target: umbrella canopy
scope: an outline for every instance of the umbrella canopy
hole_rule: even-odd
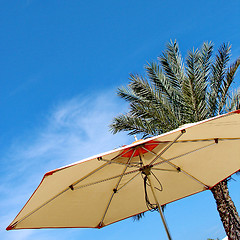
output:
[[[137,141],[132,144],[104,153],[95,156],[49,172],[45,174],[40,184],[21,211],[7,228],[7,230],[15,229],[54,228],[67,228],[71,227],[80,228],[99,228],[149,210],[155,204],[163,205],[202,191],[210,189],[222,180],[228,177],[240,169],[240,110],[199,122],[186,125],[167,133],[144,140]]]

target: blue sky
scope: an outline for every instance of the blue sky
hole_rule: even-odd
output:
[[[167,239],[158,213],[148,213],[144,219],[135,223],[131,218],[99,230],[92,229],[31,230],[5,231],[5,227],[10,223],[38,185],[44,173],[53,169],[101,152],[132,142],[133,138],[125,134],[111,135],[108,126],[114,116],[127,110],[127,105],[116,96],[116,88],[127,84],[129,73],[143,73],[143,68],[147,61],[156,60],[170,39],[177,39],[184,57],[188,49],[199,47],[205,41],[213,41],[216,49],[222,42],[230,42],[232,46],[232,59],[236,59],[240,54],[240,13],[240,0],[184,1],[132,1],[96,1],[62,0],[50,1],[38,0],[4,1],[0,0],[0,45],[1,51],[0,58],[1,68],[0,107],[1,111],[0,126],[0,238],[9,240],[48,239],[91,239],[95,238],[107,240],[130,239]],[[210,192],[204,192],[168,205],[165,213],[173,238],[177,240],[200,240],[209,238],[223,238],[225,234],[216,210],[214,200]],[[239,178],[235,177],[237,181],[231,181],[229,186],[231,195],[239,211],[240,208]],[[234,85],[239,86],[239,72]]]

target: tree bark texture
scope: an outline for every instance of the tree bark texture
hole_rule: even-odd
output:
[[[216,201],[218,211],[225,230],[229,240],[240,240],[240,218],[238,214],[237,210],[229,194],[227,183],[227,179],[215,185],[211,190]]]

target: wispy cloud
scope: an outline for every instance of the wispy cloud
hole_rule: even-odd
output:
[[[28,133],[24,136],[17,136],[12,145],[3,156],[2,163],[5,163],[3,173],[1,177],[0,196],[0,201],[1,213],[0,220],[2,226],[0,232],[1,239],[21,239],[25,240],[39,237],[40,231],[30,231],[26,230],[6,232],[4,229],[12,220],[37,186],[45,172],[85,158],[98,153],[107,151],[124,144],[129,143],[125,134],[121,134],[113,136],[109,131],[108,127],[113,117],[124,110],[124,106],[119,103],[116,97],[108,93],[104,93],[97,96],[81,97],[79,96],[64,102],[54,107],[47,112],[42,125],[33,129],[29,129]],[[61,237],[57,239],[65,239]]]

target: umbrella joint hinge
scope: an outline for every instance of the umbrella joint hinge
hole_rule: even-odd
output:
[[[118,190],[115,188],[113,190],[114,193],[117,193]]]
[[[181,168],[179,167],[178,167],[175,169],[179,172],[181,172]]]
[[[68,187],[70,188],[73,192],[74,188],[73,184]]]
[[[216,144],[218,143],[219,139],[217,138],[214,139],[214,140]]]
[[[98,157],[97,160],[100,161],[102,160],[102,157]]]
[[[151,170],[152,166],[151,165],[148,165],[144,166],[138,170],[141,171],[144,175],[149,176],[151,174]]]

